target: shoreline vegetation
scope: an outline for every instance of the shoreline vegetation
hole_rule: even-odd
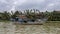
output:
[[[37,9],[30,9],[32,10],[26,9],[28,10],[24,10],[22,13],[22,11],[18,11],[18,10],[14,12],[12,10],[11,13],[7,11],[1,12],[0,13],[0,22],[15,22],[13,21],[17,22],[15,21],[22,22],[33,22],[38,21],[36,22],[40,21],[46,21],[44,22],[49,21],[60,21],[60,11],[56,11],[56,10],[49,12],[50,11],[41,12]],[[46,20],[44,20],[44,19],[45,19]]]

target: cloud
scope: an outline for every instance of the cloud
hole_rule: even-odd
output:
[[[60,0],[0,0],[0,10],[18,10],[23,9],[21,10],[28,9],[32,9],[35,8],[33,9],[45,10],[55,10],[53,9],[57,10],[60,9]]]
[[[60,2],[60,1],[56,0],[55,1],[49,2],[45,8],[47,10],[56,10],[60,9],[60,4],[59,6]]]
[[[54,4],[52,3],[47,5],[49,6],[48,7],[54,6]]]

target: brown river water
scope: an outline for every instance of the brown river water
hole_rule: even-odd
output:
[[[37,25],[15,25],[11,22],[12,23],[6,23],[0,22],[0,34],[60,34],[60,28],[51,26]]]

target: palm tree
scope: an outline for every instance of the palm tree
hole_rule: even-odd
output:
[[[10,17],[14,18],[20,15],[19,11],[15,11],[15,13]]]
[[[3,14],[2,12],[2,19],[7,20],[11,19],[10,18],[10,15],[12,15],[8,12],[6,11],[5,10]]]

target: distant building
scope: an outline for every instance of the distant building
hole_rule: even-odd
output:
[[[28,18],[24,15],[19,15],[18,17],[22,19]]]
[[[19,15],[18,18],[19,18],[18,21],[21,22],[27,22],[28,20],[28,18],[24,15]]]

